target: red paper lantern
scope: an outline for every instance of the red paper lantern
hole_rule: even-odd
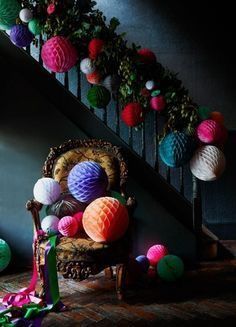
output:
[[[207,120],[205,120],[200,123],[197,128],[197,135],[200,141],[206,144],[222,143],[225,139],[225,134],[224,127],[220,124],[213,120],[209,119]]]
[[[122,111],[121,116],[121,118],[126,125],[132,127],[134,127],[138,125],[144,121],[144,114],[142,106],[138,103],[130,103],[126,105]]]
[[[92,39],[89,43],[88,47],[89,53],[89,57],[94,60],[96,60],[99,55],[102,51],[104,46],[104,41],[100,39],[96,38]]]
[[[145,48],[138,50],[139,57],[139,61],[144,64],[155,64],[157,60],[156,55],[149,49]]]
[[[116,240],[122,237],[125,233],[128,227],[129,222],[129,218],[128,213],[126,207],[121,204],[118,200],[110,197],[101,197],[92,202],[85,210],[83,216],[83,226],[85,231],[91,239],[97,242],[111,242]]]
[[[213,111],[215,112],[211,112],[210,117],[210,118],[220,124],[224,124],[224,117],[222,113],[221,112]]]
[[[99,84],[101,80],[101,76],[99,72],[97,71],[94,72],[90,74],[86,74],[87,81],[91,84],[95,84],[93,85]]]
[[[166,104],[166,100],[165,100],[164,96],[160,95],[160,96],[153,97],[150,102],[150,105],[152,109],[157,111],[159,112],[163,110],[165,108]]]

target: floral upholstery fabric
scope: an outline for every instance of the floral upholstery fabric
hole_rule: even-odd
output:
[[[94,161],[100,164],[105,170],[107,174],[109,182],[109,189],[117,189],[119,180],[119,166],[116,158],[109,153],[103,150],[94,148],[77,148],[66,152],[58,158],[54,166],[53,174],[53,178],[60,183],[63,192],[68,191],[67,182],[68,175],[70,171],[77,163],[85,161]]]

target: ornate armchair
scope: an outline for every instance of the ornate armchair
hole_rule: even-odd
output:
[[[106,275],[112,277],[113,273],[112,266],[116,266],[116,288],[118,299],[123,299],[125,277],[130,251],[130,227],[123,238],[110,244],[103,244],[95,242],[86,235],[82,234],[75,238],[61,237],[56,249],[57,255],[57,270],[66,278],[72,278],[80,281],[86,279],[90,274],[94,275],[105,269]],[[126,206],[131,214],[135,204],[134,198],[128,197],[125,190],[128,173],[127,165],[119,148],[107,142],[99,140],[71,140],[57,147],[51,148],[50,152],[43,167],[43,177],[52,177],[60,183],[63,192],[67,192],[67,178],[70,171],[77,163],[88,160],[92,160],[99,163],[105,169],[109,180],[108,195],[111,190],[119,192],[126,200]],[[46,236],[39,236],[35,244],[34,253],[36,259],[37,267],[42,286],[41,295],[43,297],[45,284],[43,275],[44,257],[44,253],[47,240]],[[32,215],[35,233],[40,234],[41,226],[39,213],[43,206],[34,199],[27,202],[26,206]]]

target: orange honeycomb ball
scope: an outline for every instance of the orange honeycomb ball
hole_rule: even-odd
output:
[[[224,124],[224,117],[222,113],[217,111],[213,111],[215,112],[211,112],[210,117],[210,118],[220,124]]]
[[[99,72],[97,71],[94,72],[89,74],[86,74],[87,81],[91,84],[94,84],[95,85],[100,83],[101,81],[101,76]]]

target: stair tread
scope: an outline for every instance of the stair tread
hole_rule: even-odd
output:
[[[221,240],[219,241],[222,246],[224,246],[236,259],[236,240]]]

